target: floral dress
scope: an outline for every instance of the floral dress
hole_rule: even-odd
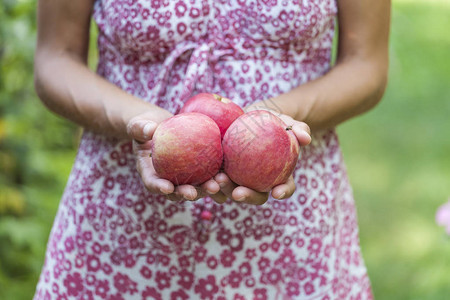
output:
[[[85,131],[49,238],[45,261],[34,299],[372,299],[371,288],[360,250],[355,206],[335,130],[315,133],[311,146],[303,147],[294,175],[297,190],[290,199],[280,201],[271,198],[263,206],[253,206],[229,201],[220,206],[207,197],[194,202],[171,202],[163,196],[152,195],[145,189],[137,172],[130,142],[113,139]],[[214,92],[231,99],[243,107],[288,91],[308,81],[324,75],[330,69],[330,57],[337,6],[333,0],[97,0],[92,14],[99,27],[98,45],[99,55],[98,74],[124,90],[142,99],[176,113],[188,98],[198,92]]]

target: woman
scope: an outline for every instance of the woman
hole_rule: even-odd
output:
[[[72,298],[143,299],[367,299],[372,297],[370,285],[360,251],[354,204],[334,127],[340,123],[370,109],[381,99],[387,78],[390,1],[349,0],[261,1],[182,1],[108,0],[60,1],[40,0],[38,10],[38,38],[35,66],[36,90],[47,108],[85,128],[77,157],[61,202],[49,241],[46,259],[34,299]],[[277,111],[293,128],[300,143],[305,146],[295,172],[288,182],[274,188],[269,195],[234,185],[225,174],[219,174],[199,187],[176,186],[156,176],[148,156],[151,137],[158,124],[173,115],[190,96],[203,91],[218,93],[249,109],[262,106]],[[98,44],[100,56],[97,75],[86,67],[91,12],[99,28]],[[330,55],[336,14],[339,26],[339,41],[337,64],[330,70]],[[307,123],[311,127],[313,140],[310,145],[309,129]]]

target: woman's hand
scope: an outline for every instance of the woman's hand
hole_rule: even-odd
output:
[[[168,199],[173,201],[186,200],[193,201],[208,195],[212,195],[219,192],[220,188],[217,182],[212,178],[198,187],[187,184],[176,186],[171,182],[158,176],[153,166],[151,157],[150,159],[152,138],[153,134],[158,125],[149,118],[148,113],[144,113],[133,118],[129,122],[127,128],[128,135],[133,139],[133,150],[136,156],[137,164],[137,170],[146,188],[153,194],[165,195]]]
[[[211,196],[217,203],[224,203],[229,198],[235,201],[255,205],[262,205],[268,200],[269,192],[258,192],[247,187],[239,186],[232,182],[230,178],[224,173],[219,173],[214,178],[220,187],[220,192],[217,193]],[[286,126],[292,126],[292,130],[301,146],[306,146],[311,142],[310,129],[306,123],[297,121],[287,115],[281,114],[267,108],[262,108],[254,105],[245,109],[247,112],[256,109],[262,109],[270,111],[282,119]],[[285,199],[291,197],[295,190],[296,189],[294,180],[292,174],[286,183],[275,186],[270,193],[274,199]]]

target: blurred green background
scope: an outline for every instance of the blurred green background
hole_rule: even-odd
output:
[[[436,209],[450,198],[450,0],[394,0],[393,5],[390,53],[390,81],[383,101],[372,111],[340,126],[338,130],[354,191],[359,215],[361,243],[376,299],[450,299],[450,239],[434,221]],[[32,70],[36,31],[35,0],[2,0],[0,7],[0,299],[31,299],[43,262],[46,242],[56,210],[75,156],[80,132],[77,127],[53,115],[44,108],[34,93]],[[94,38],[91,43],[90,66],[94,68],[96,59]]]

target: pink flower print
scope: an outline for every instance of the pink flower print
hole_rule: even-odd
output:
[[[168,228],[167,222],[163,221],[165,220],[161,220],[157,223],[156,228],[159,234],[162,234],[166,232]]]
[[[171,296],[170,300],[188,300],[189,298],[189,297],[184,290],[180,289],[176,291],[174,291],[172,292],[170,296]]]
[[[115,293],[117,294],[112,294],[107,297],[106,299],[109,300],[124,300],[124,299],[121,295],[120,293]]]
[[[242,295],[239,294],[235,294],[233,300],[246,300],[246,298]]]
[[[150,25],[147,29],[147,38],[150,40],[157,40],[159,37],[160,31],[157,27]]]
[[[254,295],[253,300],[267,300],[267,290],[264,288],[256,288],[253,293]]]
[[[300,248],[301,248],[303,247],[305,243],[304,239],[300,238],[299,237],[296,241],[296,246]]]
[[[199,17],[200,16],[200,12],[199,9],[195,8],[191,8],[190,11],[189,15],[191,18],[195,18],[194,19]]]
[[[156,280],[158,287],[159,291],[160,290],[170,287],[170,278],[166,272],[157,271],[156,274],[155,280]]]
[[[64,294],[59,294],[58,296],[57,294],[56,300],[68,300],[67,296]]]
[[[233,253],[233,252],[227,249],[226,249],[221,253],[220,258],[220,260],[223,265],[223,266],[227,267],[231,267],[236,257]]]
[[[265,242],[261,244],[260,247],[259,247],[262,252],[263,252],[267,251],[269,246],[268,243]]]
[[[233,270],[230,274],[229,277],[229,282],[232,288],[239,288],[240,283],[242,280],[242,275],[240,273]]]
[[[204,247],[200,246],[197,246],[194,251],[194,257],[197,262],[202,262],[204,259],[206,255],[207,251]]]
[[[267,274],[267,278],[270,283],[275,285],[281,278],[281,272],[279,268],[272,268]]]
[[[119,272],[113,277],[114,281],[114,286],[120,293],[124,293],[128,292],[132,294],[136,292],[137,290],[137,283],[131,280],[127,275]]]
[[[127,268],[131,268],[132,267],[136,264],[136,260],[134,258],[132,254],[128,254],[125,258],[125,265]]]
[[[280,243],[279,241],[275,239],[271,244],[272,249],[274,252],[278,252],[279,249],[281,244]]]
[[[174,234],[173,239],[174,244],[178,245],[179,246],[183,245],[184,241],[185,241],[186,233],[184,232],[176,232],[178,233]]]
[[[83,287],[82,280],[81,276],[79,272],[74,272],[73,275],[69,273],[66,277],[63,282],[65,287],[66,287],[68,296],[77,296],[82,289]]]
[[[101,263],[100,265],[100,261],[98,257],[93,255],[88,255],[87,260],[87,270],[90,272],[96,272],[100,269]]]
[[[255,279],[252,277],[250,277],[245,280],[245,285],[248,287],[253,287],[255,284]]]
[[[186,268],[190,266],[190,264],[189,257],[185,255],[183,255],[178,258],[179,266],[182,268]]]
[[[165,255],[157,254],[156,258],[157,262],[161,263],[164,266],[168,266],[170,262],[170,258],[169,257]]]
[[[306,282],[308,283],[305,283],[304,288],[304,292],[305,290],[306,295],[311,295],[315,290],[314,285],[310,282]]]
[[[160,8],[161,4],[161,1],[163,0],[152,0],[150,4],[152,8],[156,9]]]
[[[154,219],[150,218],[148,219],[144,222],[145,230],[148,232],[152,232],[155,228],[155,223]]]
[[[300,293],[300,287],[298,283],[296,282],[288,282],[287,285],[286,289],[287,291],[287,295],[290,297],[294,296],[298,296]]]
[[[263,236],[264,230],[263,232],[263,227],[262,225],[258,225],[253,228],[253,233],[255,240],[260,241]]]
[[[110,265],[106,263],[104,265],[103,263],[102,269],[104,273],[108,275],[112,273],[112,269],[111,265]]]
[[[449,197],[449,201],[439,207],[436,213],[436,222],[438,225],[445,226],[447,234],[450,235],[450,199]]]
[[[211,257],[208,257],[206,261],[207,265],[210,269],[215,269],[217,267],[218,263],[217,259],[213,256],[209,256]]]
[[[152,271],[146,266],[143,266],[140,270],[140,272],[143,277],[147,279],[150,279],[152,275]]]
[[[306,269],[302,267],[297,270],[297,275],[298,279],[302,281],[302,280],[306,279],[308,274],[307,273]]]
[[[120,265],[121,263],[124,259],[126,255],[126,248],[122,247],[115,249],[111,254],[110,259],[111,257],[111,262],[116,265]]]
[[[71,236],[67,238],[66,239],[64,242],[65,250],[70,253],[71,252],[73,251],[74,247],[74,242],[72,237]]]
[[[243,262],[239,267],[239,271],[243,276],[247,276],[251,275],[251,266],[249,262]]]
[[[91,286],[95,284],[96,280],[96,279],[95,275],[91,274],[87,274],[89,275],[86,275],[86,279],[85,281],[87,285]]]
[[[179,1],[175,6],[176,16],[179,17],[183,17],[187,10],[187,8],[186,4],[181,1]]]
[[[97,242],[94,242],[92,246],[91,247],[92,251],[96,254],[101,254],[102,250],[102,249],[101,245]]]
[[[268,266],[269,268],[270,262],[270,260],[269,259],[265,257],[261,257],[258,262],[258,267],[260,271],[264,271]]]
[[[195,293],[200,294],[200,298],[203,299],[207,299],[205,298],[211,299],[213,298],[215,294],[219,291],[219,287],[216,284],[216,280],[214,276],[213,275],[209,275],[205,278],[200,278],[197,285],[194,287]]]
[[[280,256],[275,262],[276,265],[280,265],[284,268],[285,268],[294,263],[295,263],[295,257],[292,251],[292,249],[286,247]]]
[[[239,213],[237,209],[234,209],[230,211],[229,214],[229,219],[232,220],[236,219],[238,217]]]
[[[156,288],[147,286],[145,290],[142,293],[142,299],[145,300],[162,300],[162,296],[161,295],[157,290]]]
[[[192,285],[194,280],[194,276],[193,273],[190,272],[184,269],[179,272],[180,279],[176,282],[185,289],[188,290],[190,289]]]
[[[121,273],[117,273],[114,277],[114,285],[117,290],[121,293],[125,293],[127,291],[128,277],[128,276]]]
[[[311,238],[310,243],[308,247],[308,251],[312,254],[314,254],[317,258],[320,253],[322,247],[322,243],[321,239],[317,238]]]
[[[243,248],[243,244],[244,240],[243,236],[239,233],[234,235],[233,236],[229,242],[230,249],[235,252],[241,251]]]
[[[250,260],[255,257],[256,257],[256,250],[253,248],[248,248],[250,249],[246,249],[246,252],[245,257]]]
[[[308,220],[312,217],[312,213],[310,209],[309,208],[305,208],[302,214],[304,218]]]
[[[84,289],[80,297],[80,299],[87,300],[94,300],[94,297],[92,291],[85,289]]]
[[[222,227],[218,230],[217,235],[217,241],[222,245],[228,245],[229,241],[230,240],[232,235],[230,230],[224,227]]]
[[[108,292],[110,288],[109,289],[109,284],[107,280],[97,280],[95,290],[95,294],[99,296],[103,299],[106,298]]]

